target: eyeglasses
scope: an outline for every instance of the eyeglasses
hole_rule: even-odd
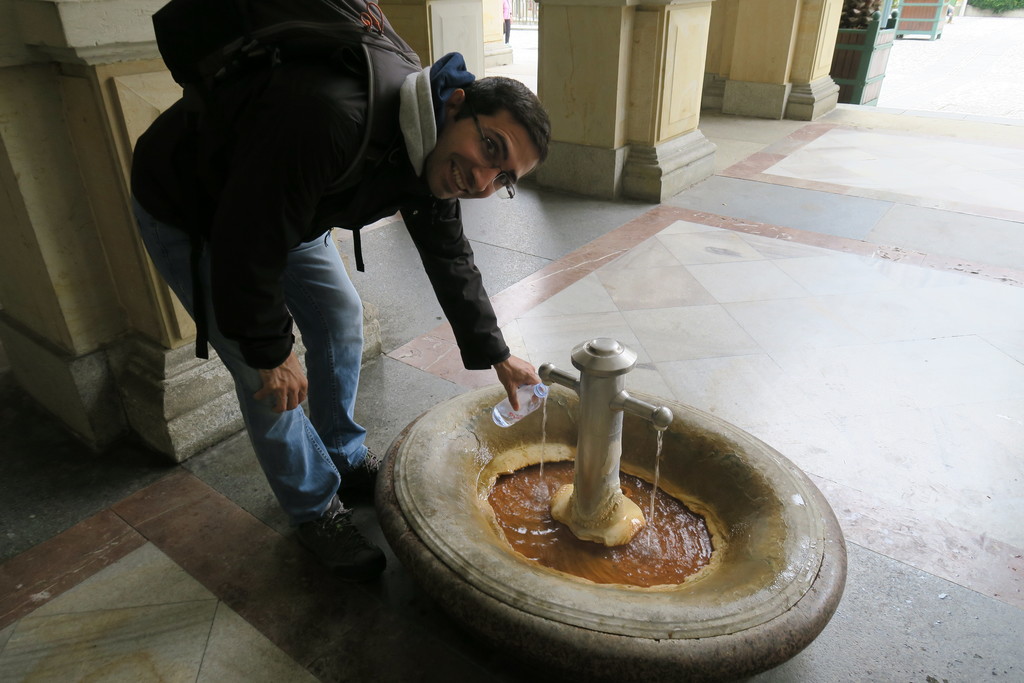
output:
[[[481,139],[485,159],[490,166],[500,171],[491,182],[497,188],[503,188],[506,192],[509,199],[514,198],[516,193],[515,182],[515,174],[510,171],[505,171],[500,168],[500,155],[497,143],[485,135],[473,108],[467,103],[471,116],[475,124]]]

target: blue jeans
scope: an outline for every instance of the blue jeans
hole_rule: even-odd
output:
[[[322,237],[290,250],[283,280],[286,303],[307,347],[305,358],[309,385],[308,396],[309,418],[301,407],[281,413],[274,412],[271,398],[256,400],[253,396],[263,386],[258,371],[245,364],[238,343],[225,338],[216,324],[209,285],[209,252],[204,250],[202,264],[204,302],[210,343],[232,375],[245,426],[257,458],[279,503],[295,525],[317,518],[326,510],[345,473],[361,463],[366,456],[365,429],[353,420],[362,353],[362,303],[346,271],[333,241]],[[190,239],[184,231],[156,220],[135,201],[134,208],[143,241],[156,267],[193,318],[194,306],[190,264]]]

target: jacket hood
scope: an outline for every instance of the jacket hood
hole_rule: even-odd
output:
[[[464,58],[458,51],[446,55],[430,66],[407,76],[400,90],[400,126],[412,165],[418,177],[422,173],[426,156],[433,150],[437,141],[437,132],[444,123],[444,106],[453,91],[475,81],[475,76],[467,70]]]

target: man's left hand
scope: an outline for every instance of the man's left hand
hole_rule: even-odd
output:
[[[493,366],[499,380],[506,390],[512,408],[516,411],[520,408],[517,395],[517,388],[523,385],[534,385],[542,382],[534,367],[527,361],[511,355],[507,360],[498,363]]]

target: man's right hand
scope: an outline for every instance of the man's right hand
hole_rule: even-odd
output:
[[[255,399],[260,400],[272,396],[274,411],[279,413],[296,408],[306,399],[308,388],[308,381],[296,356],[293,351],[281,365],[273,369],[259,369],[258,371],[263,382],[262,388],[253,395]]]

